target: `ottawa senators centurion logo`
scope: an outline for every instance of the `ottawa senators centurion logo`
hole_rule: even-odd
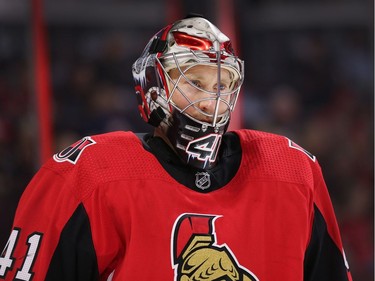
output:
[[[177,218],[174,225],[171,238],[172,267],[175,269],[175,281],[259,281],[257,277],[250,271],[240,265],[227,245],[216,245],[216,234],[214,228],[214,221],[221,216],[210,215],[190,214],[183,214]]]

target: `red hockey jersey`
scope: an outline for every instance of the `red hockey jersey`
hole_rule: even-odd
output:
[[[351,280],[331,202],[316,158],[285,137],[248,130],[236,131],[239,137],[242,152],[241,163],[234,177],[224,186],[209,192],[197,192],[175,180],[162,166],[153,154],[144,148],[141,141],[135,134],[128,132],[119,132],[87,137],[56,155],[44,165],[32,180],[21,198],[15,217],[13,230],[0,259],[0,279],[11,280],[70,280],[208,280],[257,280],[264,281],[285,280],[289,281],[316,280],[343,281]],[[204,186],[208,179],[204,172],[197,175],[197,184]]]

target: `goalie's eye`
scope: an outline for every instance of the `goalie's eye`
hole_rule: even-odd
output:
[[[191,83],[196,86],[196,87],[201,88],[201,86],[202,86],[200,81],[196,80],[191,80]]]

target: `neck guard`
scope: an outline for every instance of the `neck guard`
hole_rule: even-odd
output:
[[[217,164],[217,157],[222,137],[228,126],[215,127],[199,124],[186,116],[176,111],[174,111],[169,120],[166,135],[173,146],[176,152],[183,162],[193,167],[205,170],[212,168]]]

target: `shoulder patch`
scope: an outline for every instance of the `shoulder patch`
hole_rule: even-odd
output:
[[[83,150],[89,146],[96,144],[96,143],[92,138],[87,136],[66,148],[60,152],[54,155],[53,158],[56,162],[63,162],[67,161],[73,164],[76,164],[81,155],[83,151]]]
[[[316,161],[316,157],[312,154],[294,142],[287,138],[289,145],[289,147],[300,151],[307,155],[314,163]]]

